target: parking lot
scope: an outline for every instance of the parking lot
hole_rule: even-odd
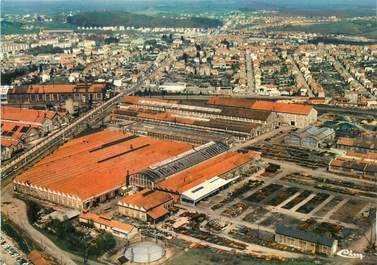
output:
[[[27,259],[23,253],[15,247],[15,243],[7,236],[3,234],[0,238],[1,250],[0,248],[1,257],[1,261],[8,265],[18,264],[23,265],[31,265],[33,264],[29,261]]]

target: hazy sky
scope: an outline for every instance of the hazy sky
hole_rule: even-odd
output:
[[[265,2],[266,3],[282,4],[286,3],[293,4],[334,4],[334,3],[341,4],[341,3],[350,4],[352,3],[356,5],[359,4],[363,4],[376,5],[376,0],[243,0],[239,1],[235,0],[174,0],[170,2],[174,2],[204,2],[224,2],[222,3],[230,2],[228,3],[235,2],[248,2],[252,3],[254,2],[261,3]],[[61,2],[74,1],[72,0],[2,0],[8,2],[49,2],[47,1]],[[116,2],[131,2],[129,3],[136,2],[167,2],[167,0],[163,1],[159,0],[110,0]],[[75,0],[82,2],[90,2],[93,0]]]

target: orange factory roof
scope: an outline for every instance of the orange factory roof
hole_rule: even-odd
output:
[[[309,114],[313,107],[308,105],[298,104],[282,103],[270,101],[258,101],[246,99],[233,98],[229,97],[212,97],[208,99],[208,104],[215,105],[220,105],[238,107],[248,108],[256,110],[260,110],[271,111],[281,113],[288,113],[305,115]]]
[[[13,145],[17,145],[21,142],[17,139],[13,139],[15,138],[9,139],[1,138],[1,146],[6,146],[8,147]]]
[[[346,154],[347,157],[357,158],[358,159],[375,160],[377,161],[377,152],[363,152],[363,153],[352,151],[348,151]]]
[[[56,264],[50,260],[45,254],[41,252],[36,250],[32,250],[27,257],[34,265],[51,265]]]
[[[186,170],[158,183],[158,187],[176,192],[182,193],[216,176],[219,176],[226,173],[239,166],[247,162],[248,160],[259,157],[259,153],[252,151],[246,153],[230,152],[221,155],[206,161],[187,170]]]
[[[15,182],[19,182],[78,197],[83,201],[117,188],[124,184],[127,174],[133,174],[143,170],[154,164],[192,149],[192,145],[185,143],[157,139],[145,136],[141,136],[131,139],[124,139],[130,135],[112,131],[102,131],[75,139],[74,139],[65,144],[53,153],[40,161],[31,168],[15,178]],[[125,141],[118,143],[113,142],[122,139]],[[109,146],[102,146],[107,143]]]
[[[309,114],[313,107],[308,105],[298,104],[282,103],[267,101],[256,101],[252,106],[253,109],[262,110],[268,110],[280,113],[288,113],[305,115]]]
[[[224,97],[210,97],[207,102],[208,104],[213,105],[219,105],[236,107],[249,108],[251,108],[253,104],[256,101],[252,100],[244,99],[240,98]]]
[[[179,117],[174,115],[174,113],[166,112],[155,113],[139,112],[137,116],[142,118],[158,120],[165,121],[180,123],[185,124],[194,124],[194,120],[186,117]]]
[[[154,208],[148,212],[148,215],[154,219],[155,219],[155,220],[160,218],[160,217],[164,216],[170,212],[162,205],[161,205],[159,206],[155,208]]]
[[[172,103],[176,103],[179,101],[171,100],[167,100],[155,98],[142,97],[136,96],[125,96],[124,98],[123,96],[122,102],[125,103],[136,104],[143,100],[145,101],[156,102]]]
[[[136,207],[140,208],[144,208],[147,211],[163,204],[171,200],[172,200],[172,198],[169,194],[165,192],[147,189],[145,189],[141,191],[125,197],[119,200],[119,203],[123,204],[127,204]]]
[[[352,138],[340,137],[337,142],[337,144],[346,145],[352,146],[354,142]]]
[[[343,145],[353,147],[357,147],[361,148],[377,150],[377,139],[369,138],[354,138],[340,137],[337,142],[338,145]]]
[[[135,228],[134,226],[130,224],[126,224],[112,219],[107,217],[98,215],[93,213],[83,213],[78,217],[81,219],[90,220],[96,223],[100,224],[105,225],[111,228],[116,228],[129,233],[130,232]]]
[[[82,92],[99,93],[104,91],[106,84],[102,83],[97,83],[93,84],[42,84],[23,86],[14,87],[8,90],[8,94],[34,94],[55,93],[65,93]]]
[[[22,136],[29,131],[30,128],[37,128],[37,126],[36,125],[32,125],[19,122],[15,122],[3,120],[2,122],[1,120],[1,136],[2,142],[5,137],[10,138],[17,140],[21,139]]]
[[[42,124],[46,118],[51,119],[58,113],[54,111],[42,110],[38,110],[25,108],[7,107],[2,106],[1,109],[1,119],[4,120],[19,121]]]

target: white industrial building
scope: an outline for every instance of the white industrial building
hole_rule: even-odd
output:
[[[237,179],[239,178],[239,176],[230,179],[226,179],[216,176],[212,178],[186,191],[182,193],[181,198],[181,203],[183,204],[187,204],[193,206],[194,206],[199,202],[204,199],[212,195],[225,188],[231,183]]]
[[[174,83],[164,83],[163,85],[159,86],[160,90],[163,90],[167,92],[175,93],[182,92],[186,90],[187,84],[182,82],[178,82]]]

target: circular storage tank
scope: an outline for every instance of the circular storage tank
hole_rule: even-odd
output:
[[[130,245],[126,250],[125,253],[125,257],[132,262],[141,263],[145,263],[157,261],[165,255],[165,251],[163,247],[158,244],[154,242],[146,241],[141,241],[143,242],[138,242]]]

